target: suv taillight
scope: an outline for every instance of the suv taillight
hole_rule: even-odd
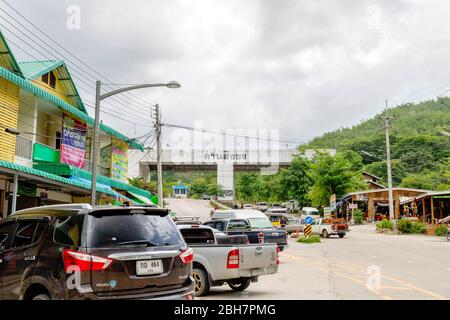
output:
[[[107,258],[91,255],[70,250],[63,250],[63,256],[64,268],[67,273],[70,266],[74,266],[79,268],[79,271],[97,271],[106,270],[112,262],[113,260]]]
[[[179,254],[179,256],[181,260],[184,264],[188,264],[193,261],[193,258],[194,254],[192,249],[190,247]]]
[[[233,250],[229,251],[227,261],[227,269],[232,269],[239,268],[240,261],[239,254],[239,249],[231,249]]]

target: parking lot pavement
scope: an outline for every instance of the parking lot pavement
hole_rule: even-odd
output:
[[[431,236],[403,235],[398,236],[377,234],[373,225],[367,226],[354,226],[344,239],[334,237],[322,239],[322,243],[309,245],[297,243],[291,238],[287,251],[281,253],[281,262],[279,272],[274,275],[260,277],[259,283],[252,283],[246,291],[240,293],[234,292],[226,286],[213,288],[210,295],[201,299],[363,299],[450,299],[450,287],[447,282],[450,275],[450,242],[445,239]]]

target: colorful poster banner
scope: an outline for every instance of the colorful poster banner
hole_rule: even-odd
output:
[[[87,132],[87,128],[86,124],[79,120],[72,117],[64,112],[63,116],[62,133],[61,150],[60,162],[68,164],[80,168],[84,168],[85,156],[85,149]]]
[[[124,181],[127,181],[128,157],[128,144],[121,140],[113,138],[112,140],[111,157],[111,178]]]

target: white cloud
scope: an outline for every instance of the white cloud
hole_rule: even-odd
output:
[[[445,70],[450,52],[448,17],[450,13],[450,3],[444,0],[428,1],[399,0],[395,1],[372,0],[322,1],[205,0],[149,1],[140,0],[126,1],[87,0],[59,1],[42,0],[31,5],[26,0],[18,0],[13,4],[32,20],[90,65],[115,81],[131,83],[176,80],[182,83],[182,88],[175,90],[159,89],[136,92],[144,100],[160,102],[164,121],[192,126],[195,120],[201,120],[206,128],[281,128],[281,133],[299,140],[344,126],[352,125],[377,113],[387,99],[396,104],[414,98],[429,97],[450,85],[450,75]],[[81,7],[81,30],[66,30],[66,7],[73,4]],[[105,119],[126,133],[134,132],[134,126],[104,115]],[[93,91],[79,90],[92,101]]]

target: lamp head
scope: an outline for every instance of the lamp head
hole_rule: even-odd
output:
[[[171,81],[167,83],[166,86],[166,87],[174,89],[179,88],[182,86],[177,82],[175,81]]]

